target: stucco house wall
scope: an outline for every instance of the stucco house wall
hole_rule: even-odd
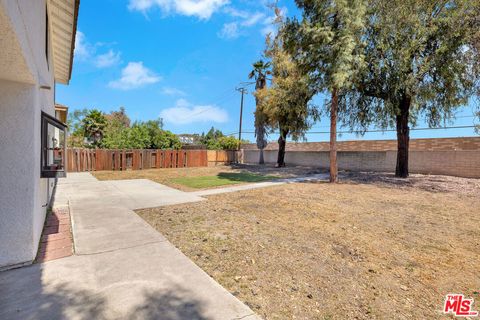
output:
[[[40,179],[41,125],[41,110],[54,116],[54,96],[55,84],[53,72],[51,42],[46,50],[46,0],[0,0],[0,151],[0,268],[32,262],[36,255],[48,204],[53,188],[53,179]],[[46,51],[49,55],[47,63]]]

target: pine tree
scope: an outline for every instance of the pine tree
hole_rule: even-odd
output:
[[[308,77],[302,73],[293,59],[283,48],[282,33],[280,29],[280,33],[272,40],[267,36],[267,48],[264,55],[271,60],[272,68],[272,79],[271,86],[257,91],[255,96],[258,102],[257,109],[259,113],[265,116],[267,128],[272,131],[279,130],[277,167],[285,167],[285,162],[286,139],[289,135],[294,140],[299,140],[312,125],[312,120],[316,120],[318,116],[315,108],[309,104],[314,92],[310,87]]]
[[[331,97],[327,108],[330,114],[330,182],[336,182],[338,169],[337,162],[336,132],[339,97],[352,88],[356,78],[364,67],[361,39],[365,21],[366,5],[364,0],[296,0],[297,5],[302,11],[302,18],[301,23],[294,19],[287,22],[285,32],[287,47],[302,67],[310,76],[310,81],[317,92],[329,92]]]

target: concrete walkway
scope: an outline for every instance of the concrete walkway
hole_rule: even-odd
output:
[[[252,311],[212,279],[143,220],[134,213],[132,209],[204,200],[196,194],[183,192],[145,180],[98,181],[88,173],[70,174],[68,178],[59,180],[56,196],[56,205],[61,206],[69,203],[72,217],[75,252],[73,256],[0,273],[0,319],[162,319],[169,320],[192,319],[259,319]]]
[[[248,190],[268,187],[286,184],[289,183],[306,182],[310,182],[324,180],[329,178],[329,174],[321,173],[323,174],[316,174],[304,177],[289,178],[279,179],[272,181],[268,181],[256,183],[234,186],[222,188],[204,190],[189,192],[189,194],[197,196],[205,196],[226,193]]]
[[[0,319],[162,319],[166,320],[201,319],[243,319],[248,320],[259,319],[251,310],[222,287],[204,272],[133,211],[137,209],[205,200],[202,196],[274,186],[283,184],[327,179],[328,175],[323,174],[192,192],[184,192],[144,179],[108,181],[98,181],[90,173],[70,173],[67,179],[60,179],[55,197],[55,207],[70,208],[75,252],[73,256],[0,273]]]

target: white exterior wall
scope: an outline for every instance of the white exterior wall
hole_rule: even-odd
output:
[[[45,52],[46,0],[0,0],[0,156],[0,268],[32,262],[36,255],[53,183],[52,179],[40,179],[41,129],[41,110],[54,116],[54,88],[53,65],[50,47],[49,54],[50,68],[48,67]],[[51,89],[39,88],[45,85]]]

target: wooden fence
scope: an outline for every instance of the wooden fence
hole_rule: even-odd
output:
[[[242,152],[235,150],[208,150],[207,155],[208,163],[209,165],[226,164],[239,163],[240,161],[240,153]]]
[[[147,150],[118,150],[96,149],[78,149],[67,149],[67,172],[99,171],[106,170],[137,170],[159,168],[201,167],[208,166],[207,155],[207,150],[155,150],[157,149]]]

